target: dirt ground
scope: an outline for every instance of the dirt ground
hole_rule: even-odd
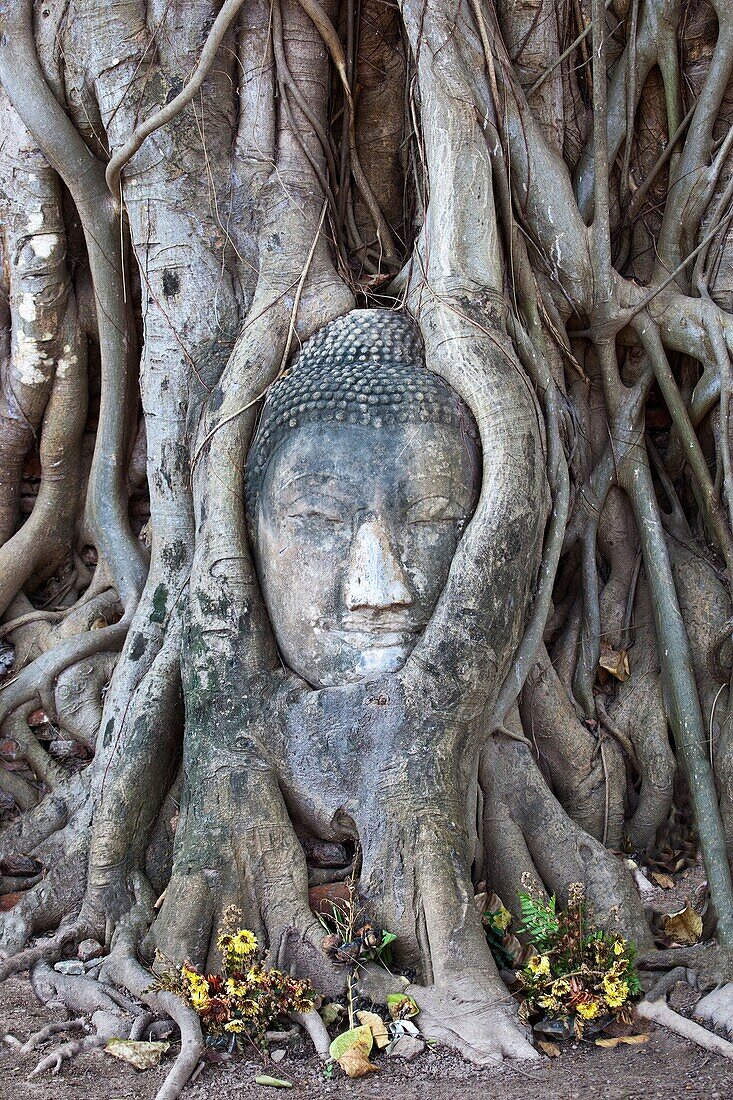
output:
[[[380,1057],[378,1072],[365,1079],[348,1081],[336,1067],[333,1080],[324,1080],[322,1067],[301,1040],[293,1040],[281,1064],[267,1068],[240,1056],[205,1066],[195,1082],[184,1091],[184,1100],[266,1100],[286,1092],[255,1084],[255,1075],[264,1072],[293,1082],[289,1095],[357,1100],[455,1100],[466,1097],[490,1097],[505,1100],[603,1100],[678,1100],[690,1098],[729,1100],[733,1095],[733,1064],[657,1028],[650,1028],[650,1040],[641,1046],[599,1049],[590,1042],[564,1046],[560,1058],[545,1058],[533,1068],[515,1065],[490,1071],[477,1069],[446,1050],[427,1051],[411,1063]],[[171,1061],[141,1074],[113,1057],[96,1051],[64,1065],[59,1075],[26,1080],[38,1056],[21,1056],[5,1042],[0,1049],[0,1098],[10,1100],[152,1100]],[[15,978],[0,986],[0,1028],[21,1040],[45,1024],[63,1018],[58,1011],[39,1006],[26,979]]]

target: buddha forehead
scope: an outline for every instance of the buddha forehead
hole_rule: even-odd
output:
[[[473,442],[466,439],[457,425],[422,422],[377,427],[346,422],[308,423],[291,429],[271,454],[262,479],[258,508],[271,514],[288,510],[295,502],[333,500],[355,514],[367,510],[393,514],[397,520],[413,502],[431,497],[450,499],[467,511],[471,508],[477,486],[478,456]]]

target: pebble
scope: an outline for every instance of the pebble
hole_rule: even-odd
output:
[[[271,1052],[270,1055],[271,1060],[275,1063],[279,1063],[285,1058],[286,1054],[286,1049],[278,1049]]]
[[[84,963],[78,960],[71,959],[67,960],[62,960],[54,964],[54,970],[62,974],[69,976],[83,976],[85,973]]]
[[[88,962],[94,959],[100,958],[104,953],[104,948],[99,942],[93,939],[84,939],[79,945],[77,953],[79,959],[83,962]]]
[[[399,1038],[390,1049],[389,1056],[402,1058],[408,1061],[412,1060],[422,1053],[425,1049],[425,1043],[421,1040],[407,1035]]]

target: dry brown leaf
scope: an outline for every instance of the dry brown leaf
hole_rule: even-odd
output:
[[[368,1055],[365,1049],[361,1044],[357,1042],[347,1050],[344,1053],[337,1061],[348,1077],[353,1078],[357,1078],[365,1075],[371,1072],[377,1071],[378,1067],[369,1061]]]
[[[599,662],[599,667],[621,682],[626,681],[630,675],[630,668],[627,650],[616,651],[606,643],[601,642],[601,648]]]
[[[660,887],[664,889],[672,889],[675,885],[674,880],[668,875],[661,872],[652,871],[651,876]]]
[[[387,1046],[390,1040],[388,1032],[384,1022],[378,1014],[367,1011],[358,1011],[356,1015],[360,1023],[365,1026],[369,1027],[377,1048],[381,1049]]]
[[[556,1044],[548,1041],[540,1040],[538,1042],[538,1047],[549,1057],[559,1057],[561,1053],[561,1048]]]
[[[629,1045],[637,1045],[645,1043],[649,1038],[649,1034],[638,1034],[634,1035],[619,1036],[608,1038],[596,1039],[594,1044],[600,1047],[612,1049],[617,1047],[622,1044]]]
[[[665,935],[674,942],[683,945],[691,945],[699,942],[702,934],[703,926],[702,918],[688,905],[683,909],[674,913],[666,915],[663,920],[663,927]]]

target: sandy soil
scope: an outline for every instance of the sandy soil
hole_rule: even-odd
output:
[[[651,1029],[649,1042],[637,1047],[621,1047],[611,1050],[596,1048],[591,1042],[564,1046],[560,1058],[544,1058],[533,1068],[510,1066],[496,1070],[478,1070],[445,1050],[428,1051],[410,1063],[381,1058],[379,1072],[358,1081],[348,1081],[336,1067],[333,1080],[324,1080],[322,1067],[301,1040],[293,1040],[282,1063],[266,1068],[241,1056],[206,1066],[195,1082],[184,1091],[184,1100],[267,1100],[280,1094],[353,1100],[452,1100],[467,1097],[495,1097],[504,1100],[603,1100],[682,1100],[688,1098],[727,1100],[733,1096],[733,1064],[659,1029]],[[166,1064],[141,1074],[110,1056],[96,1051],[65,1064],[59,1075],[26,1080],[37,1059],[34,1055],[22,1057],[5,1043],[0,1048],[0,1097],[12,1100],[152,1100],[166,1073]],[[0,1028],[22,1040],[46,1023],[63,1018],[58,1011],[39,1006],[26,979],[12,979],[0,987]],[[264,1072],[292,1081],[293,1088],[287,1092],[255,1084],[254,1076]]]

